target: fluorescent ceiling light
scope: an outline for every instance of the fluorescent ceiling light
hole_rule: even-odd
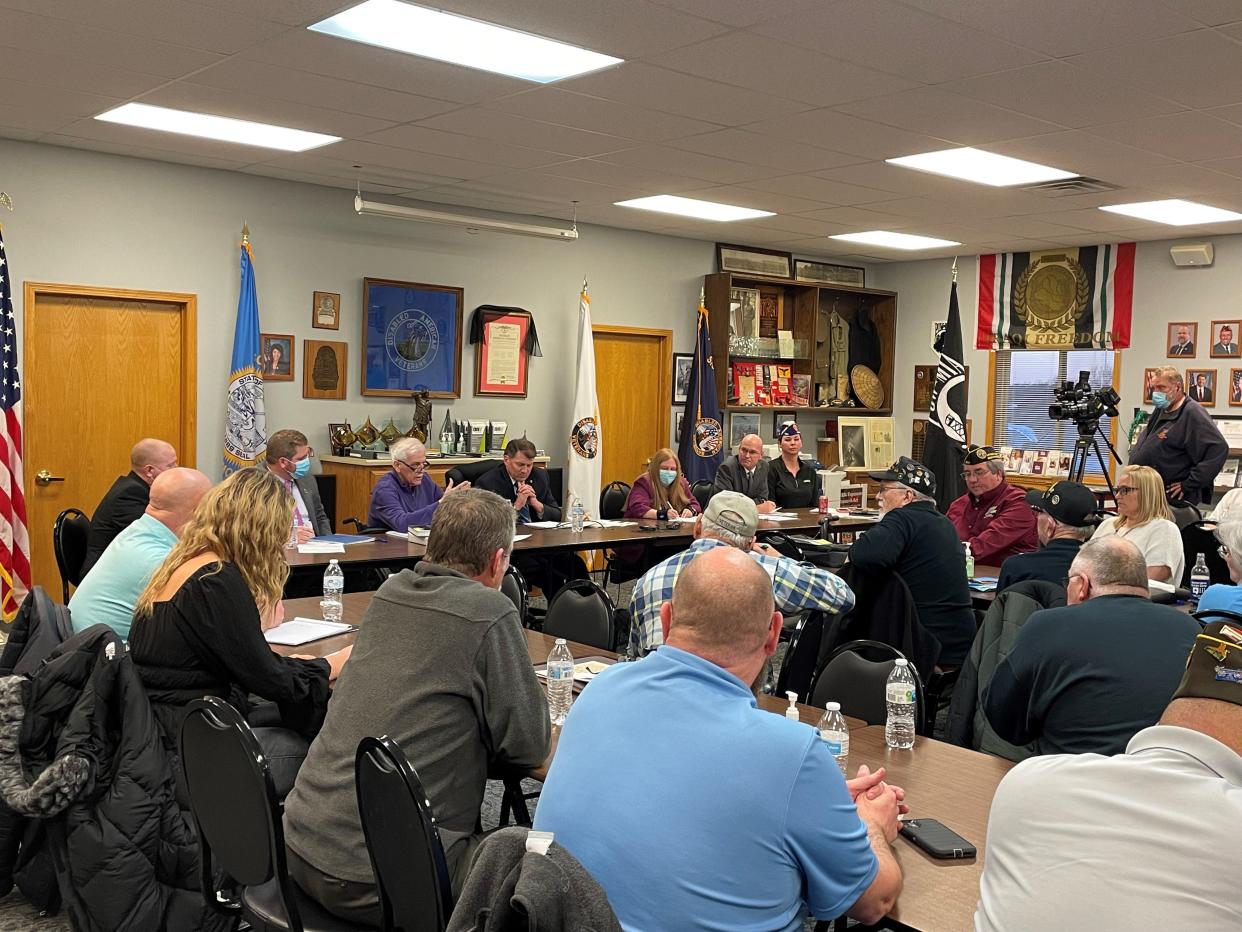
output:
[[[1169,199],[1099,207],[1103,211],[1130,216],[1149,221],[1176,226],[1215,223],[1242,220],[1242,214],[1182,199]]]
[[[95,116],[97,120],[149,129],[293,152],[301,152],[339,141],[341,137],[250,121],[136,103],[128,103]]]
[[[857,233],[833,235],[832,239],[902,250],[919,250],[962,245],[958,242],[923,236],[887,231],[877,230]]]
[[[310,26],[311,30],[349,40],[540,83],[548,83],[622,63],[621,59],[490,23],[393,0],[367,0],[360,4]]]
[[[580,236],[575,224],[571,229],[543,226],[496,219],[458,214],[410,206],[364,200],[359,193],[353,201],[356,214],[380,216],[463,227],[469,232],[485,230],[569,241],[577,240]]]
[[[617,202],[613,205],[649,210],[685,216],[698,219],[723,222],[774,216],[772,212],[670,195],[657,195]]]
[[[894,158],[885,160],[890,164],[976,183],[999,187],[1032,184],[1078,177],[1076,173],[1066,171],[969,147],[963,147]]]

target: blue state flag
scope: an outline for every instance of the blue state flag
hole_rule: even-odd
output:
[[[266,447],[263,380],[260,361],[261,351],[257,290],[250,246],[244,236],[240,259],[240,288],[231,365],[226,413],[226,428],[223,456],[223,475],[227,476],[236,470],[257,464]]]
[[[697,315],[697,334],[678,453],[684,475],[691,484],[701,480],[712,480],[723,459],[724,439],[708,322],[710,317],[701,299]]]

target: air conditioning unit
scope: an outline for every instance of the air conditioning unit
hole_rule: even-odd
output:
[[[1214,246],[1210,243],[1173,245],[1170,249],[1170,255],[1175,266],[1182,267],[1207,267],[1212,265],[1214,260]]]

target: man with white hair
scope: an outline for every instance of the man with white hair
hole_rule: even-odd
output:
[[[1003,456],[991,446],[971,446],[964,457],[962,475],[968,491],[950,504],[947,513],[961,540],[971,545],[972,555],[979,564],[999,565],[1012,556],[1037,550],[1038,542],[1035,516],[1028,504],[1024,491],[1006,482]]]
[[[117,479],[96,508],[92,517],[83,569],[84,573],[88,572],[115,537],[142,515],[149,502],[151,485],[158,475],[177,466],[177,452],[169,442],[154,438],[143,438],[135,444],[130,455],[131,469],[128,474]]]
[[[694,529],[695,540],[687,549],[670,557],[645,573],[635,584],[630,602],[631,624],[629,651],[631,656],[641,656],[664,643],[660,614],[663,605],[670,600],[679,575],[697,556],[720,547],[732,547],[747,553],[770,576],[777,609],[784,614],[795,614],[812,610],[835,611],[848,609],[854,602],[853,594],[847,585],[832,572],[782,556],[768,545],[755,543],[758,520],[756,503],[745,494],[733,491],[721,491],[713,495],[706,509],[696,521]]]
[[[470,487],[469,481],[456,485],[450,479],[446,489],[442,490],[437,483],[426,479],[427,454],[424,444],[415,438],[402,438],[390,447],[392,470],[378,481],[373,491],[369,509],[368,525],[405,532],[410,526],[429,526],[438,504],[444,495]]]

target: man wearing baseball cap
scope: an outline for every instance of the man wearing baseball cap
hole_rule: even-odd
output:
[[[974,929],[1131,929],[1146,928],[1225,929],[1242,927],[1242,888],[1234,880],[1242,867],[1242,852],[1237,843],[1237,827],[1242,824],[1242,624],[1211,622],[1194,640],[1184,673],[1158,723],[1137,732],[1122,753],[1109,757],[1093,754],[1050,755],[1028,759],[1011,770],[1000,783],[993,801],[987,833],[987,850]]]
[[[921,624],[941,643],[940,664],[946,667],[958,666],[969,652],[976,630],[965,568],[964,550],[952,524],[935,508],[935,474],[921,463],[903,456],[886,471],[869,473],[881,485],[876,497],[882,516],[881,521],[858,538],[849,551],[849,561],[866,572],[897,572],[906,582],[917,608]]]
[[[968,491],[950,504],[947,514],[963,542],[969,543],[975,560],[980,564],[999,565],[1012,555],[1034,551],[1038,546],[1035,519],[1026,502],[1023,490],[1006,482],[1003,456],[991,446],[970,446],[964,459],[962,476]]]
[[[1084,542],[1090,539],[1095,529],[1095,495],[1083,484],[1062,479],[1045,491],[1031,490],[1025,494],[1025,503],[1035,512],[1037,533],[1041,549],[1031,553],[1014,555],[1005,560],[1002,566],[997,588],[998,592],[1018,582],[1031,579],[1059,583],[1068,576],[1069,568]]]
[[[630,602],[631,628],[628,653],[638,658],[664,643],[660,614],[661,607],[670,600],[679,574],[697,556],[714,548],[731,546],[744,551],[765,570],[772,581],[776,609],[786,616],[812,610],[837,611],[851,608],[855,598],[848,586],[834,573],[783,556],[767,545],[755,542],[759,519],[756,503],[743,493],[726,490],[713,495],[694,527],[695,540],[689,547],[651,568],[635,584]]]

